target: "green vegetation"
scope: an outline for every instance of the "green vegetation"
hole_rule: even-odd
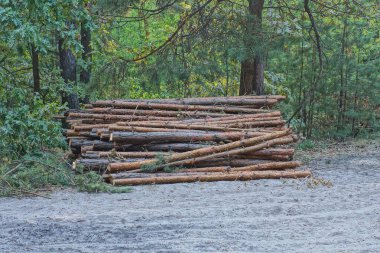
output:
[[[292,1],[236,0],[232,1],[210,0],[122,0],[105,1],[77,0],[58,1],[46,0],[2,0],[0,6],[0,146],[1,174],[6,175],[1,184],[3,189],[5,179],[13,188],[28,190],[49,185],[76,185],[71,176],[66,178],[63,174],[62,161],[58,159],[52,168],[35,161],[21,162],[32,159],[44,162],[51,153],[42,154],[47,150],[65,150],[66,144],[61,135],[61,124],[52,118],[70,108],[78,109],[80,105],[91,99],[126,98],[158,98],[237,95],[242,94],[283,94],[289,98],[278,106],[291,126],[306,139],[324,138],[343,139],[348,137],[371,136],[379,132],[380,79],[379,75],[380,61],[379,2],[374,0]],[[313,143],[308,140],[301,144],[301,149],[313,149]],[[33,180],[27,179],[48,172],[49,176]],[[99,182],[90,174],[87,179]],[[101,190],[97,185],[90,190]]]
[[[70,168],[63,152],[58,149],[48,151],[33,153],[24,156],[18,160],[14,160],[8,163],[4,163],[0,168],[0,196],[27,195],[39,195],[40,197],[39,191],[48,191],[57,187],[68,186],[73,187],[81,191],[92,192],[127,192],[131,189],[127,187],[114,187],[104,182],[101,176],[94,172],[82,173],[74,173]]]

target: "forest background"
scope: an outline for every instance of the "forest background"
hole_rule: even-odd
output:
[[[77,109],[89,100],[119,98],[172,98],[214,96],[232,96],[248,94],[279,94],[287,96],[287,100],[278,105],[284,117],[297,133],[307,138],[334,138],[339,139],[379,133],[380,78],[380,3],[376,0],[277,0],[136,0],[132,1],[112,0],[0,0],[0,156],[4,164],[3,174],[10,170],[8,164],[38,164],[39,159],[49,160],[42,151],[67,148],[61,133],[61,124],[52,118],[68,109]]]

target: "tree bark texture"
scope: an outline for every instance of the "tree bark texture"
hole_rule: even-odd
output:
[[[254,37],[251,39],[250,37],[248,44],[248,48],[254,47],[254,57],[248,56],[248,58],[241,63],[240,87],[239,91],[239,95],[247,95],[255,93],[256,95],[260,95],[264,94],[264,66],[263,53],[261,47],[263,46],[262,29],[262,13],[264,5],[264,0],[248,0],[249,4],[248,9],[249,13],[252,17],[251,26],[247,28],[247,32]],[[254,38],[254,42],[252,44],[251,40]]]
[[[71,88],[75,85],[76,81],[76,59],[74,55],[70,49],[65,49],[63,43],[64,45],[64,41],[61,37],[58,41],[59,58],[59,62],[61,71],[61,75],[65,83]],[[79,109],[79,99],[77,94],[73,92],[65,92],[62,97],[63,102],[67,102],[69,109]]]
[[[33,81],[33,90],[35,93],[39,93],[41,88],[40,85],[40,79],[39,60],[39,55],[34,43],[32,43],[31,46],[31,53],[32,63]]]

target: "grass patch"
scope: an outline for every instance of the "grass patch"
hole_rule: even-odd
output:
[[[310,150],[315,149],[315,144],[312,140],[308,139],[298,144],[297,149],[302,150]]]
[[[73,187],[80,191],[93,192],[127,192],[131,189],[127,187],[115,187],[104,182],[101,176],[93,172],[76,172],[72,171],[71,166],[66,159],[62,150],[55,150],[47,152],[40,152],[24,156],[18,160],[4,162],[0,167],[0,196],[35,195],[39,195],[39,191],[49,191],[58,187]]]

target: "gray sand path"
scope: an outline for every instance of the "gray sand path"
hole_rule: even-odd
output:
[[[322,177],[332,182],[332,187],[321,186],[312,187],[304,180],[267,180],[244,182],[223,182],[146,186],[134,187],[133,192],[124,194],[95,194],[79,193],[72,190],[57,191],[51,195],[51,199],[36,198],[0,198],[0,252],[380,252],[380,152],[376,148],[369,151],[364,151],[354,154],[331,155],[327,158],[316,157],[309,165],[317,177]]]

